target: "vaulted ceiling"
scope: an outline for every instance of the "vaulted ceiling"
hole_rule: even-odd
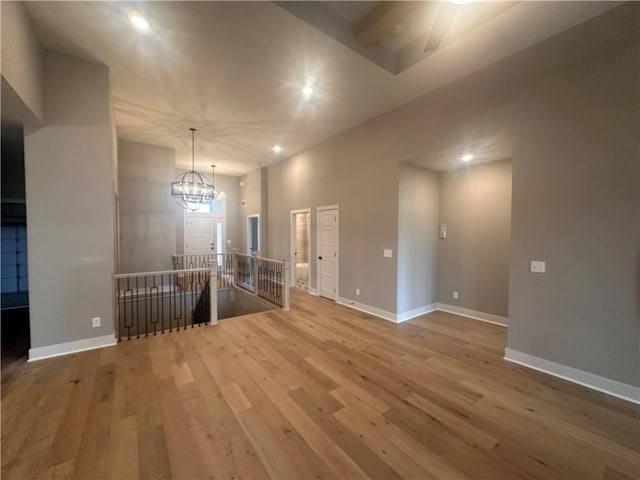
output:
[[[198,168],[208,172],[210,163],[218,165],[217,173],[244,174],[259,165],[271,164],[393,108],[432,91],[615,7],[620,2],[480,2],[459,6],[441,2],[27,2],[27,10],[44,47],[109,66],[118,137],[176,148],[177,166],[190,165],[190,127],[197,127],[196,153]],[[149,21],[152,29],[145,33],[133,29],[126,16],[133,11],[141,12]],[[315,91],[307,100],[300,89],[310,84]],[[271,150],[277,144],[283,147],[278,155]]]

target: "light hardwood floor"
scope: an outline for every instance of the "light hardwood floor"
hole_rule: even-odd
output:
[[[2,478],[277,478],[285,479],[354,478],[615,479],[638,478],[640,420],[638,406],[502,361],[506,329],[445,313],[434,313],[397,325],[294,291],[291,312],[274,311],[221,321],[218,327],[207,326],[122,343],[115,347],[22,365],[14,372],[2,372]]]

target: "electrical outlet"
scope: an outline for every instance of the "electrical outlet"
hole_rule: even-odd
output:
[[[453,299],[457,299],[459,298],[459,294],[458,291],[453,291],[452,297]]]
[[[93,328],[96,328],[101,326],[101,317],[93,317],[92,320],[92,324]]]
[[[356,295],[359,296],[360,294],[360,289],[358,288],[356,288]]]

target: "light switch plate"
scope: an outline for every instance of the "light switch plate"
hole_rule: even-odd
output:
[[[384,257],[391,258],[392,256],[392,250],[390,249],[384,249],[383,253],[384,255]]]
[[[530,264],[530,271],[536,273],[545,273],[546,269],[546,262],[542,261],[531,261]]]

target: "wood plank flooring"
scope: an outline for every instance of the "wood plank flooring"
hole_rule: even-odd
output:
[[[18,366],[11,372],[2,372],[2,479],[47,478],[161,478],[395,479],[404,478],[427,479],[624,479],[639,478],[640,407],[503,361],[506,329],[438,311],[398,326],[297,291],[293,291],[291,312],[274,311],[221,321],[217,327],[206,326],[122,343],[116,346]]]

